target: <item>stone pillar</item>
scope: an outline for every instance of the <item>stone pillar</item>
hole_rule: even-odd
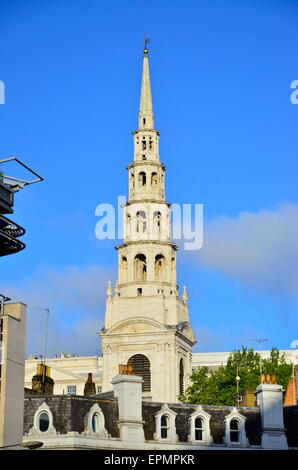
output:
[[[4,312],[1,318],[2,322],[1,363],[0,402],[0,447],[11,447],[15,449],[21,445],[23,437],[23,420],[24,398],[24,377],[25,355],[25,336],[26,314],[26,305],[20,303],[4,304]]]
[[[260,408],[262,424],[262,448],[267,449],[288,449],[287,439],[285,434],[283,414],[283,405],[282,386],[275,384],[261,384],[256,388],[257,404]]]
[[[145,442],[142,415],[142,377],[134,375],[119,374],[113,378],[112,383],[114,390],[114,395],[118,400],[119,417],[118,424],[120,432],[120,437],[122,441],[129,441],[133,443],[141,443]]]

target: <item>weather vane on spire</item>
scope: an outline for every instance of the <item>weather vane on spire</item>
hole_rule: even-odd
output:
[[[144,39],[144,54],[148,54],[149,51],[148,50],[147,46],[150,42],[150,38],[148,37],[146,33],[145,32]]]

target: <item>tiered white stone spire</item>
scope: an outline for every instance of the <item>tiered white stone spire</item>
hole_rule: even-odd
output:
[[[149,392],[153,400],[170,402],[175,400],[187,384],[191,369],[191,350],[195,338],[189,323],[187,296],[186,289],[180,299],[176,278],[176,255],[177,247],[171,239],[171,228],[170,205],[165,198],[165,167],[159,157],[159,131],[154,128],[153,110],[149,69],[148,50],[145,46],[143,60],[140,105],[138,117],[138,129],[133,132],[134,142],[134,154],[133,161],[127,165],[129,186],[128,200],[123,209],[124,235],[123,243],[116,247],[118,254],[118,279],[112,294],[110,285],[107,291],[107,297],[104,328],[101,333],[104,364],[103,391],[109,390],[112,377],[117,373],[118,364],[129,364],[139,368],[144,366],[144,392]]]

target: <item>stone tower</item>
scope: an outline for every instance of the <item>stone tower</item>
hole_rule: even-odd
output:
[[[118,278],[113,288],[108,284],[105,318],[105,325],[99,334],[102,338],[103,364],[103,391],[110,391],[112,378],[118,373],[118,364],[127,364],[132,366],[136,374],[143,376],[143,396],[154,401],[175,402],[188,384],[191,367],[191,353],[194,342],[194,335],[189,322],[187,296],[185,288],[180,299],[176,278],[176,255],[177,247],[171,240],[170,204],[165,200],[165,167],[159,159],[159,133],[154,127],[154,122],[149,71],[148,49],[144,48],[144,52],[138,129],[133,132],[134,140],[134,161],[128,165],[129,193],[128,201],[123,210],[124,232],[124,242],[117,247],[118,255]]]

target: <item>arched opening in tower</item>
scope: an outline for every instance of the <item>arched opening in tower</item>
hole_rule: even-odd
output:
[[[161,212],[157,211],[155,211],[153,215],[153,219],[154,235],[156,238],[160,238],[161,232]]]
[[[151,379],[150,362],[148,358],[144,355],[140,354],[135,354],[137,355],[134,355],[129,359],[127,364],[133,367],[134,374],[142,377],[143,378],[142,389],[143,392],[150,392],[151,390]]]
[[[136,214],[136,232],[139,233],[144,233],[146,230],[146,212],[144,211],[138,211]]]
[[[152,188],[157,188],[158,186],[158,174],[155,172],[154,171],[151,175],[151,184]]]
[[[146,256],[142,254],[139,254],[135,256],[134,263],[134,277],[136,281],[146,281],[147,277],[147,269]]]
[[[158,254],[155,258],[155,279],[159,281],[165,281],[165,259],[163,255],[162,254]]]
[[[127,258],[124,256],[122,256],[121,261],[121,282],[127,282],[128,276],[128,269]]]
[[[143,187],[146,186],[146,173],[144,172],[140,172],[138,176],[138,185],[139,187]]]

